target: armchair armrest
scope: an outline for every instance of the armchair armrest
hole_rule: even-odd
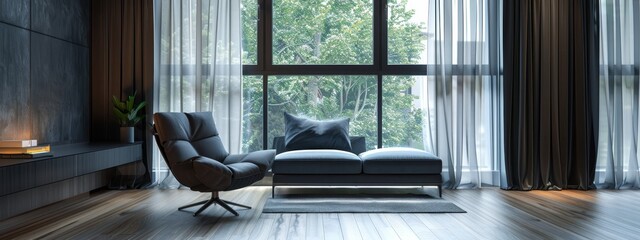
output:
[[[211,189],[220,191],[226,189],[231,183],[233,173],[228,167],[221,163],[215,160],[206,157],[198,156],[192,160],[193,164],[193,168],[195,173],[196,178],[204,185]]]

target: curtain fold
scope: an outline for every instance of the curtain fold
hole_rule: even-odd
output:
[[[593,187],[596,158],[598,87],[598,6],[594,1],[582,0],[558,1],[536,0],[525,0],[521,1],[504,1],[504,62],[505,181],[500,186],[505,189],[525,190],[540,189],[560,189],[569,188],[588,189]]]
[[[212,111],[223,143],[230,153],[237,153],[241,151],[242,135],[241,129],[242,117],[242,103],[241,18],[240,1],[234,0],[162,0],[156,2],[157,6],[156,19],[160,22],[159,31],[155,41],[159,45],[158,54],[159,58],[158,75],[156,81],[158,88],[157,110],[164,112],[179,112]],[[159,154],[155,154],[155,168],[157,173],[166,173],[166,167]]]
[[[483,184],[498,185],[500,164],[503,156],[502,131],[502,97],[499,90],[502,86],[501,66],[502,62],[502,35],[501,1],[474,0],[470,1],[444,0],[430,0],[426,11],[428,34],[434,36],[426,42],[428,58],[427,76],[420,80],[412,90],[419,96],[420,106],[425,114],[423,132],[425,149],[439,156],[443,161],[443,170],[444,186],[451,189],[462,188],[477,188]]]
[[[638,146],[639,127],[638,114],[640,102],[640,76],[638,72],[640,68],[640,46],[636,46],[640,39],[640,2],[633,0],[599,0],[601,25],[600,44],[600,74],[599,83],[600,103],[599,107],[600,119],[599,123],[598,162],[596,177],[597,188],[624,189],[640,189],[640,175],[639,168],[640,150]]]

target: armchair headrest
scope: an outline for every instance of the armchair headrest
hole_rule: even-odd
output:
[[[198,156],[204,156],[222,162],[229,154],[226,150],[220,138],[211,112],[196,112],[192,113],[170,112],[160,112],[154,114],[155,127],[158,134],[159,142],[164,148],[167,156],[167,161],[171,163],[188,160]],[[180,146],[178,149],[173,146]]]

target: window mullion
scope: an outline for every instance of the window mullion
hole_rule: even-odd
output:
[[[261,65],[261,70],[266,71],[272,68],[273,64],[273,4],[273,0],[263,0],[263,7],[262,5],[264,19],[262,27],[263,31],[261,37],[263,44],[261,53],[263,53],[262,59],[262,63],[258,63]]]
[[[387,49],[388,44],[387,39],[388,32],[387,25],[387,8],[388,0],[374,0],[374,17],[373,15],[374,23],[374,49],[373,47],[374,55],[374,67],[377,72],[377,98],[376,103],[377,133],[377,147],[382,148],[383,139],[382,132],[383,127],[382,125],[383,109],[382,94],[383,96],[382,85],[383,75],[387,67],[388,62],[387,55]]]
[[[265,27],[266,22],[265,5],[266,0],[256,0],[258,3],[258,10],[257,35],[258,33],[257,40],[257,71],[264,71],[265,53]]]

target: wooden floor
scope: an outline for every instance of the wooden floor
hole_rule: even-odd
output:
[[[270,193],[270,187],[250,187],[245,189],[221,194],[221,198],[251,205],[252,210],[239,210],[240,216],[236,217],[216,206],[212,206],[197,217],[193,217],[189,212],[177,211],[178,206],[205,199],[210,195],[184,190],[145,190],[101,191],[86,197],[64,201],[0,222],[0,239],[95,239],[252,239],[457,239],[638,239],[640,235],[640,191],[609,191],[605,190],[589,191],[541,191],[521,192],[487,188],[479,190],[444,190],[443,197],[464,209],[469,213],[444,214],[262,214],[261,209]]]

